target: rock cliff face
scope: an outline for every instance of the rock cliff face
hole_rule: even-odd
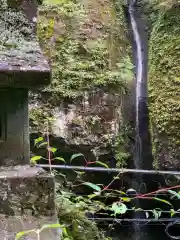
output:
[[[44,51],[51,61],[53,80],[49,88],[44,89],[38,99],[38,104],[31,104],[31,111],[30,118],[37,124],[32,126],[32,131],[39,131],[43,132],[46,117],[54,116],[55,120],[52,125],[52,132],[55,136],[63,138],[68,145],[86,145],[91,146],[92,150],[99,150],[95,152],[100,155],[108,153],[119,134],[120,130],[124,127],[122,114],[121,110],[124,96],[128,94],[129,83],[133,78],[132,70],[130,45],[127,36],[127,29],[121,1],[101,1],[83,0],[76,3],[72,1],[68,1],[59,5],[44,5],[39,9],[38,28],[39,38]],[[127,156],[124,148],[124,144],[120,143],[121,147],[121,159]]]
[[[85,146],[97,156],[108,154],[115,150],[117,161],[121,166],[126,162],[128,157],[129,143],[133,141],[133,136],[128,124],[133,122],[134,115],[133,102],[135,98],[134,94],[135,84],[133,80],[130,36],[124,13],[123,5],[126,1],[117,0],[113,1],[103,1],[83,0],[76,2],[70,0],[58,5],[46,4],[39,9],[38,26],[39,39],[43,48],[51,63],[53,80],[50,86],[34,95],[30,115],[32,132],[37,131],[43,133],[48,118],[54,116],[55,120],[50,124],[52,135],[62,139],[69,146]],[[179,129],[180,131],[179,98],[178,90],[179,84],[179,48],[180,44],[179,29],[179,11],[178,1],[161,1],[157,0],[147,1],[138,0],[137,6],[147,22],[147,27],[149,44],[148,81],[150,124],[152,147],[155,168],[175,169],[179,168],[180,157],[179,153],[180,147]]]
[[[180,111],[180,97],[179,93],[180,79],[180,70],[179,66],[180,62],[180,29],[179,25],[180,17],[180,10],[179,5],[170,5],[166,8],[160,9],[154,20],[150,41],[149,68],[149,99],[150,115],[152,135],[153,151],[155,167],[170,169],[180,169]]]

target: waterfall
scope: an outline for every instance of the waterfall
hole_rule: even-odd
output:
[[[136,45],[136,101],[135,99],[136,113],[135,123],[136,129],[136,144],[135,142],[136,148],[136,154],[134,164],[135,164],[135,168],[138,169],[140,168],[140,163],[142,150],[141,146],[142,146],[141,142],[140,129],[140,124],[139,126],[140,120],[140,114],[139,116],[140,110],[140,101],[142,96],[141,95],[141,90],[143,82],[143,60],[142,47],[140,33],[139,34],[137,23],[134,14],[134,5],[136,4],[136,0],[131,0],[129,4],[129,13],[130,19],[133,35],[134,40]]]
[[[128,13],[130,22],[130,26],[132,31],[132,37],[133,39],[132,48],[134,56],[135,66],[136,86],[135,91],[136,95],[135,102],[135,111],[136,115],[135,120],[136,136],[135,147],[134,166],[136,169],[140,169],[144,167],[143,162],[144,140],[144,136],[147,136],[148,128],[148,123],[143,129],[144,122],[147,122],[147,115],[145,120],[143,116],[144,112],[147,107],[146,105],[147,101],[147,91],[146,87],[147,79],[146,73],[147,75],[146,53],[144,53],[144,36],[141,31],[142,23],[138,20],[136,12],[136,0],[129,0]],[[142,228],[134,223],[133,226],[134,230],[134,234],[133,239],[137,240],[141,239],[141,234]],[[136,181],[132,181],[132,188],[138,191],[137,187],[142,181],[141,177],[137,177],[135,174],[134,179]],[[138,212],[134,213],[134,218],[137,219],[141,217]],[[140,204],[138,198],[135,203],[137,208],[140,208]]]
[[[148,113],[147,98],[148,94],[147,87],[147,73],[148,51],[148,34],[145,30],[146,26],[145,20],[141,16],[141,12],[137,12],[137,0],[129,0],[128,11],[129,18],[130,22],[130,26],[132,31],[132,50],[133,50],[136,80],[136,87],[135,91],[136,95],[135,104],[135,110],[136,114],[135,121],[136,135],[135,144],[135,148],[134,167],[137,169],[143,168],[146,169],[150,169],[152,166],[152,161],[151,146],[149,132],[149,124]]]

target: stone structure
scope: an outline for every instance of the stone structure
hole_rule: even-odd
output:
[[[28,103],[28,89],[48,84],[50,82],[51,72],[48,63],[41,52],[38,42],[35,36],[36,8],[36,4],[34,0],[0,0],[0,60],[0,163],[1,167],[0,171],[0,239],[4,239],[11,240],[15,239],[15,234],[18,232],[41,227],[43,224],[56,223],[57,221],[54,202],[54,180],[52,176],[47,174],[41,169],[28,166],[29,162]],[[46,230],[42,234],[42,240],[50,240],[58,239],[58,231]],[[36,235],[30,235],[22,239],[37,239]]]

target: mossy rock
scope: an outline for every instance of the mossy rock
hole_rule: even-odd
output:
[[[129,43],[126,36],[126,30],[122,6],[120,5],[117,13],[115,6],[111,1],[99,1],[95,2],[91,0],[84,2],[80,0],[77,4],[73,1],[69,1],[56,5],[44,5],[39,9],[38,26],[38,36],[45,53],[50,58],[52,65],[52,85],[44,90],[50,92],[57,98],[76,98],[84,95],[84,91],[91,91],[99,87],[111,89],[120,93],[126,88],[127,81],[133,77],[128,68],[127,61],[130,62],[129,53]]]
[[[73,203],[67,198],[63,196],[58,196],[57,203],[57,207],[58,215],[60,223],[64,225],[66,228],[67,233],[69,238],[67,239],[71,240],[75,240],[73,239],[80,240],[104,240],[108,239],[103,236],[103,235],[98,229],[95,223],[87,219],[87,218],[84,213],[84,211],[82,211],[77,207],[75,203]]]
[[[0,36],[1,34],[0,43],[0,61],[10,65],[24,65],[21,63],[27,62],[31,65],[37,65],[37,61],[41,58],[42,53],[37,40],[33,32],[33,24],[28,21],[27,17],[21,8],[16,8],[16,6],[19,6],[20,2],[17,0],[15,2],[6,0],[0,0],[0,16],[1,14],[0,23]],[[16,61],[15,63],[11,60],[16,57]]]
[[[160,11],[157,20],[153,26],[150,44],[150,57],[149,64],[150,68],[149,73],[149,102],[151,126],[152,133],[153,151],[156,167],[168,169],[175,169],[180,168],[180,95],[179,91],[180,83],[180,28],[179,24],[180,20],[180,7],[173,6],[165,11]]]

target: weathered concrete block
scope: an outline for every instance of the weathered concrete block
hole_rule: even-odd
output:
[[[29,164],[29,132],[28,125],[29,127],[28,114],[28,89],[0,89],[0,121],[1,119],[0,126],[1,131],[0,140],[0,166],[4,165],[5,166],[15,165],[22,164]]]
[[[47,59],[43,55],[39,45],[38,40],[35,35],[36,29],[36,24],[37,4],[35,0],[0,0],[0,12],[1,16],[0,23],[0,36],[1,34],[0,42],[0,87],[28,88],[32,88],[46,85],[50,83],[51,73],[49,65]]]
[[[58,223],[58,220],[56,216],[54,190],[54,177],[46,173],[43,169],[34,167],[26,166],[17,166],[15,167],[1,168],[0,185],[0,239],[14,240],[17,232],[40,228],[46,224],[51,224]],[[56,230],[46,229],[41,233],[43,240],[55,240],[60,239],[60,230]],[[30,233],[26,239],[32,240],[37,239],[37,235]]]

